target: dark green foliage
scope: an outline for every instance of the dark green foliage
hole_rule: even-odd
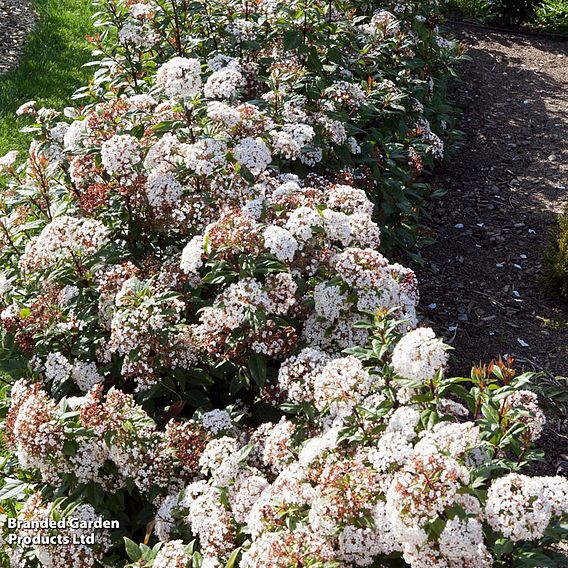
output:
[[[535,16],[537,8],[540,4],[540,0],[490,0],[488,3],[488,13],[491,18],[502,24],[509,26],[517,26],[530,20]]]
[[[537,10],[537,22],[539,27],[548,32],[564,34],[568,34],[568,0],[547,0],[539,6]]]
[[[551,241],[545,259],[545,283],[546,287],[555,292],[568,299],[568,207],[566,207],[562,213],[558,217],[557,224],[551,233]]]
[[[547,33],[568,35],[568,0],[449,0],[446,4],[446,11],[450,16],[460,19],[474,20],[493,24],[534,29]]]

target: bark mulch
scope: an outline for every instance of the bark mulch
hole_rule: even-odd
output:
[[[452,96],[462,112],[458,126],[465,134],[462,146],[437,172],[432,184],[447,189],[447,195],[433,206],[431,227],[438,241],[423,251],[425,265],[416,269],[421,283],[423,317],[455,348],[454,370],[463,372],[473,363],[509,353],[528,369],[545,368],[554,373],[568,375],[568,305],[553,294],[544,292],[541,280],[543,259],[555,215],[568,200],[568,43],[532,37],[517,36],[463,27],[455,30],[459,39],[469,46],[470,61],[462,65],[460,83],[454,85]]]
[[[454,29],[456,36],[468,46],[471,61],[464,63],[460,71],[461,80],[452,87],[452,97],[462,111],[458,127],[465,133],[462,147],[436,172],[432,185],[447,189],[447,195],[432,206],[430,227],[436,236],[436,243],[423,251],[424,266],[416,268],[421,286],[421,307],[424,323],[431,326],[454,348],[450,371],[455,375],[469,372],[471,365],[507,354],[513,355],[518,370],[547,370],[553,386],[553,375],[568,375],[568,304],[542,287],[543,260],[555,216],[568,201],[568,43],[528,36],[513,35],[461,26]],[[542,472],[553,473],[563,454],[568,454],[568,412],[553,414],[542,446],[549,462]]]
[[[0,0],[0,75],[6,72],[15,66],[20,56],[27,35],[32,28],[35,22],[35,14],[30,0]]]

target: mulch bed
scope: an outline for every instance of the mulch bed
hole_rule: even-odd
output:
[[[30,0],[0,0],[0,75],[8,71],[16,65],[21,53],[27,35],[32,28],[35,22],[35,14]]]
[[[460,70],[461,82],[453,86],[453,99],[463,111],[458,127],[466,134],[462,146],[438,171],[432,183],[448,190],[447,196],[431,206],[431,228],[438,241],[423,251],[425,266],[417,268],[422,294],[423,318],[455,348],[453,372],[465,372],[474,363],[508,353],[516,356],[519,366],[531,370],[543,368],[555,373],[568,375],[568,304],[542,289],[542,262],[556,214],[568,200],[568,43],[531,37],[511,35],[462,27],[455,30],[456,34],[469,48],[470,60]]]
[[[550,375],[568,375],[568,305],[542,286],[543,260],[556,215],[568,201],[568,42],[480,30],[461,26],[454,29],[456,36],[468,46],[471,60],[462,65],[460,82],[454,85],[452,95],[458,107],[463,110],[458,127],[465,133],[463,145],[436,173],[432,185],[447,189],[447,195],[432,206],[430,228],[436,236],[437,242],[423,251],[424,267],[415,267],[421,284],[421,307],[424,324],[429,325],[454,348],[450,372],[455,375],[468,373],[471,365],[507,354],[513,355],[519,370],[547,370]],[[534,472],[553,474],[568,451],[568,415],[552,415],[540,445],[547,455],[547,463]]]

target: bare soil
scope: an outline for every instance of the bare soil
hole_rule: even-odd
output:
[[[452,369],[454,373],[468,372],[472,364],[509,354],[516,358],[518,368],[529,370],[547,369],[554,374],[568,376],[568,305],[542,287],[543,259],[556,214],[568,201],[568,43],[527,36],[505,34],[465,27],[454,29],[457,38],[466,44],[471,61],[464,63],[460,70],[461,80],[453,86],[452,97],[462,112],[458,126],[465,134],[462,147],[437,171],[433,185],[447,189],[447,196],[432,206],[430,227],[436,236],[437,242],[423,251],[425,266],[416,268],[421,284],[421,309],[426,324],[430,325],[454,347]]]
[[[0,0],[0,75],[8,71],[16,65],[20,56],[27,35],[33,26],[35,21],[35,14],[30,0]]]

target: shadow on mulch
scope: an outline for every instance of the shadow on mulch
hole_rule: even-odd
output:
[[[431,183],[448,191],[447,196],[431,206],[429,228],[436,236],[436,244],[423,250],[424,266],[415,267],[421,286],[421,308],[423,323],[432,327],[454,348],[450,374],[468,376],[471,365],[507,354],[515,357],[517,370],[546,370],[553,375],[568,375],[568,304],[544,290],[542,263],[556,215],[568,201],[568,43],[531,37],[517,36],[461,27],[454,30],[458,38],[469,46],[470,61],[462,65],[460,81],[454,85],[452,95],[462,112],[458,126],[465,134],[462,147],[437,171]],[[562,454],[568,454],[568,438],[562,438],[568,427],[553,416],[543,444],[549,464],[542,470],[552,474]]]
[[[437,242],[423,251],[425,266],[416,268],[421,284],[423,321],[437,329],[454,348],[453,371],[463,373],[474,363],[510,352],[527,369],[545,368],[557,374],[568,374],[568,306],[558,298],[546,294],[541,284],[543,258],[556,214],[567,201],[568,166],[568,45],[540,39],[506,36],[496,33],[459,30],[459,37],[470,45],[469,55],[473,59],[461,68],[462,82],[454,86],[454,99],[463,112],[459,126],[465,133],[463,145],[437,173],[432,184],[447,189],[447,197],[432,205],[430,229],[436,234]]]

